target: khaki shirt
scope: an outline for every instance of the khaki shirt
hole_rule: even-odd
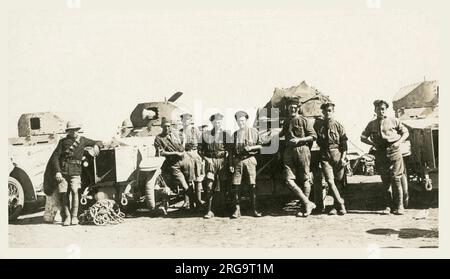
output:
[[[408,133],[407,129],[400,120],[394,117],[385,117],[380,119],[378,118],[374,120],[370,121],[362,133],[360,138],[370,138],[374,142],[377,147],[381,148],[385,148],[391,143],[395,142],[399,140],[403,134]]]
[[[318,137],[315,131],[311,122],[306,117],[299,115],[294,116],[296,117],[289,117],[284,121],[282,130],[279,136],[284,136],[286,144],[290,140],[294,138],[301,138],[305,137],[312,136],[314,140]]]
[[[238,130],[233,133],[233,144],[232,153],[237,156],[246,157],[257,154],[259,151],[250,151],[252,152],[245,151],[245,147],[249,146],[262,145],[260,140],[258,131],[256,129],[249,127],[245,127]]]
[[[342,152],[347,151],[347,144],[348,138],[345,130],[343,126],[338,121],[334,120],[317,119],[315,122],[314,127],[317,134],[317,143],[321,150],[325,150],[338,148]]]

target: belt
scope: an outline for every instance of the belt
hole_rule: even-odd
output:
[[[253,157],[254,155],[247,154],[243,155],[245,154],[241,155],[235,155],[235,159],[236,158],[240,160],[243,160]]]
[[[80,160],[66,160],[61,163],[64,165],[70,163],[70,164],[74,164],[81,165],[82,163],[82,161]]]

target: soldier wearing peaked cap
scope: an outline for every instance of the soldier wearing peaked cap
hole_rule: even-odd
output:
[[[57,146],[51,156],[50,160],[53,167],[56,179],[58,183],[58,191],[60,195],[62,211],[63,225],[65,226],[78,224],[78,208],[79,200],[78,191],[81,187],[82,159],[85,147],[94,147],[95,156],[97,155],[102,144],[101,142],[95,141],[80,135],[78,131],[82,128],[80,124],[72,121],[69,121],[66,128],[67,136],[59,141]],[[72,205],[70,205],[69,198],[70,193],[72,196]]]
[[[221,120],[225,117],[220,113],[216,113],[212,115],[211,115],[209,119],[212,122],[216,120]]]
[[[188,190],[188,185],[182,170],[183,161],[185,158],[185,150],[180,132],[171,128],[172,123],[164,117],[163,117],[161,121],[162,132],[156,136],[154,142],[156,157],[162,156],[166,157],[160,170],[163,178],[164,178],[165,182],[174,181],[183,188],[185,192]],[[170,190],[166,187],[163,191],[163,205],[162,209],[165,216],[167,214],[168,204],[168,194],[170,194]],[[183,205],[187,207],[187,204]]]
[[[239,111],[235,113],[235,119],[239,127],[239,129],[233,133],[233,143],[230,154],[230,170],[232,173],[232,180],[235,210],[231,217],[234,218],[238,218],[241,216],[240,207],[240,194],[243,182],[251,188],[251,196],[253,215],[255,217],[261,217],[261,213],[257,210],[256,201],[256,170],[257,162],[255,156],[262,147],[258,132],[256,129],[247,126],[248,114],[244,111]]]
[[[294,97],[288,100],[288,105],[289,117],[284,121],[282,129],[280,133],[280,137],[285,137],[285,147],[282,154],[283,162],[283,175],[285,180],[285,184],[299,197],[302,207],[296,215],[305,217],[311,214],[312,210],[317,206],[309,200],[311,188],[310,177],[310,165],[311,155],[310,148],[313,142],[317,137],[312,124],[307,118],[299,114],[299,99]],[[300,183],[301,187],[297,184]]]
[[[377,118],[369,122],[361,135],[361,142],[371,145],[375,152],[375,164],[377,169],[380,174],[384,188],[385,206],[384,214],[390,214],[392,209],[394,214],[400,215],[404,214],[404,210],[403,197],[408,194],[403,191],[402,181],[404,169],[403,158],[400,149],[400,145],[409,137],[409,132],[398,118],[386,116],[389,105],[385,100],[377,100],[373,102]],[[392,183],[392,192],[391,188]]]
[[[213,129],[209,131],[204,131],[202,134],[201,142],[199,146],[199,151],[205,162],[205,169],[207,188],[207,200],[208,210],[204,217],[206,219],[210,219],[214,217],[214,214],[212,210],[212,204],[217,192],[221,191],[221,185],[225,183],[227,171],[226,166],[226,160],[229,154],[229,147],[231,140],[230,135],[222,129],[222,123],[223,115],[219,113],[215,113],[209,118],[213,125]]]
[[[339,122],[334,119],[334,111],[335,105],[330,102],[325,102],[321,107],[324,118],[316,120],[314,126],[317,136],[317,143],[320,148],[320,162],[323,174],[328,185],[334,200],[333,208],[330,210],[329,215],[333,215],[337,214],[342,215],[346,214],[344,200],[341,196],[339,190],[342,189],[344,176],[344,168],[346,163],[347,143],[348,139],[344,128]],[[316,204],[320,213],[323,209],[323,205],[322,186],[314,189]]]

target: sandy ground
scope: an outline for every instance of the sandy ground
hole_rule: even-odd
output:
[[[14,248],[42,248],[63,248],[76,242],[87,248],[123,248],[166,247],[187,248],[191,247],[230,248],[308,248],[316,247],[329,248],[365,248],[374,243],[380,247],[431,248],[438,248],[438,220],[437,195],[413,194],[410,207],[403,216],[391,215],[387,216],[379,214],[380,205],[378,177],[374,177],[350,177],[348,186],[344,191],[349,214],[342,216],[312,215],[307,218],[295,217],[297,206],[295,201],[266,199],[261,201],[264,216],[260,218],[244,216],[236,221],[224,216],[209,220],[201,219],[202,212],[183,212],[174,207],[169,217],[155,217],[144,211],[138,212],[134,218],[126,218],[122,224],[101,227],[91,225],[63,227],[59,224],[42,224],[42,211],[21,216],[18,220],[9,225],[9,247]],[[244,202],[243,207],[247,207],[248,203]]]

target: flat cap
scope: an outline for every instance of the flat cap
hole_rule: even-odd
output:
[[[236,112],[235,115],[235,119],[237,119],[243,116],[246,117],[247,120],[249,117],[249,116],[246,112],[241,110],[241,111]]]
[[[334,108],[335,106],[335,104],[331,102],[327,102],[323,103],[320,107],[322,110],[326,109],[331,106]]]
[[[209,119],[210,121],[219,120],[223,119],[224,117],[223,115],[219,113],[214,113],[216,114],[211,115]]]
[[[287,101],[287,105],[299,105],[300,103],[300,99],[297,97],[296,96],[289,98]]]

